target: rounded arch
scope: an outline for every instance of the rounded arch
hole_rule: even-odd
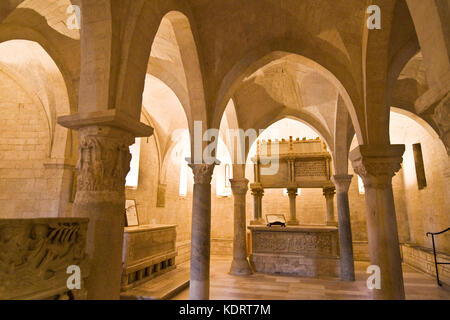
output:
[[[64,80],[68,96],[70,109],[66,114],[73,114],[77,112],[78,108],[78,86],[79,82],[78,78],[80,57],[76,50],[70,53],[70,58],[62,53],[62,48],[59,48],[57,44],[62,42],[67,46],[73,46],[80,41],[69,39],[70,40],[64,39],[65,37],[60,35],[58,41],[53,42],[42,32],[26,26],[13,24],[5,24],[0,29],[0,44],[9,41],[20,40],[34,42],[38,44],[51,58],[59,70]],[[69,62],[71,59],[72,63]]]
[[[450,27],[449,23],[450,13],[450,7],[444,4],[445,1],[440,2],[436,0],[422,1],[406,0],[415,28],[419,42],[423,55],[427,73],[427,77],[430,87],[436,86],[439,88],[443,84],[442,77],[450,74]]]
[[[361,99],[355,82],[350,71],[341,63],[337,59],[330,55],[320,57],[314,50],[306,45],[307,42],[300,44],[298,40],[278,39],[277,40],[264,44],[250,51],[239,61],[233,66],[222,80],[218,91],[217,98],[215,101],[213,127],[220,123],[221,116],[224,111],[226,104],[243,79],[270,62],[283,58],[292,59],[298,63],[306,65],[314,69],[332,83],[338,90],[345,102],[360,141],[364,141],[359,119],[363,119],[361,111],[354,107]]]
[[[318,135],[327,146],[327,148],[331,151],[330,153],[333,159],[333,147],[332,140],[328,140],[324,137],[322,133],[320,133],[318,129],[307,121],[295,115],[291,114],[287,115],[281,115],[277,117],[272,119],[271,121],[267,122],[263,128],[268,129],[275,124],[285,119],[288,119],[296,121],[306,126],[313,132]],[[250,155],[250,150],[255,147],[254,146],[256,142],[257,141],[254,141],[247,151],[246,149],[245,163],[248,164],[248,162]],[[260,132],[258,132],[258,140],[260,137]],[[331,162],[334,163],[334,161]]]
[[[48,158],[59,159],[64,159],[68,156],[71,158],[73,145],[70,141],[69,133],[67,129],[57,125],[56,120],[58,116],[70,113],[70,105],[67,87],[60,70],[52,58],[39,43],[32,41],[15,39],[0,43],[0,70],[6,74],[16,82],[28,95],[33,100],[34,104],[43,108],[47,124],[50,142],[48,153]]]
[[[445,144],[444,143],[441,139],[438,132],[427,122],[419,116],[407,110],[397,107],[391,106],[390,111],[396,113],[400,114],[409,118],[414,121],[418,124],[425,129],[425,131],[429,134],[434,138],[439,140],[440,141],[440,145],[446,150]]]

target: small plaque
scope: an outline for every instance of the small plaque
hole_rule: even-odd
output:
[[[266,215],[267,225],[268,227],[277,226],[286,227],[286,221],[284,215],[280,214],[268,214],[270,215]]]
[[[136,204],[135,200],[126,200],[126,226],[137,226],[139,225],[138,220],[136,205]]]

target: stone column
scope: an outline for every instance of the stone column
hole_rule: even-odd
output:
[[[88,299],[119,299],[122,268],[122,253],[124,226],[125,198],[125,178],[130,168],[131,155],[129,151],[129,146],[134,143],[134,136],[127,131],[106,126],[94,125],[79,128],[79,157],[76,169],[78,173],[77,184],[77,191],[73,207],[73,217],[89,217],[87,240],[87,250],[90,260],[89,276],[87,281]]]
[[[248,180],[244,178],[242,179],[230,179],[234,200],[234,231],[233,254],[233,260],[231,266],[230,273],[234,275],[248,275],[252,273],[247,257],[246,238],[246,195],[248,188]]]
[[[405,299],[398,233],[392,186],[392,178],[401,167],[402,157],[405,149],[404,145],[360,145],[351,152],[349,157],[352,163],[355,172],[360,175],[364,183],[365,191],[368,237],[371,265],[376,265],[380,267],[381,275],[381,288],[372,290],[373,299]]]
[[[296,214],[296,204],[297,188],[288,188],[289,204],[290,214],[290,218],[287,223],[289,225],[299,225]]]
[[[351,175],[335,175],[330,178],[334,182],[337,192],[337,211],[338,215],[339,237],[340,259],[340,278],[344,281],[355,281],[354,266],[354,262],[352,240],[351,225],[349,205],[348,194],[349,187],[353,176]]]
[[[253,212],[254,218],[250,223],[250,225],[260,225],[264,224],[264,221],[262,217],[262,198],[264,194],[264,190],[262,187],[251,185],[251,193],[253,196],[254,201]]]
[[[192,169],[194,176],[193,201],[191,239],[190,281],[190,299],[195,300],[205,300],[209,299],[210,273],[210,245],[211,223],[211,180],[215,164],[205,164],[207,163],[194,164],[190,163],[189,165]]]
[[[337,224],[335,220],[334,213],[334,202],[335,188],[333,187],[327,187],[323,189],[323,195],[325,196],[326,202],[326,215],[327,213],[326,220],[326,225],[331,226],[336,226]]]

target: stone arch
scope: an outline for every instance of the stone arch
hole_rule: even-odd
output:
[[[415,28],[420,46],[422,51],[427,72],[427,77],[430,87],[434,87],[447,86],[447,91],[450,77],[450,26],[449,22],[450,16],[450,7],[443,4],[446,1],[440,2],[436,0],[425,1],[406,0]],[[444,76],[446,81],[442,81]],[[441,89],[445,90],[445,87]]]
[[[311,48],[305,48],[306,44],[299,45],[299,41],[295,41],[287,39],[279,39],[265,44],[248,52],[239,62],[235,64],[222,80],[215,103],[213,127],[217,125],[225,108],[226,103],[239,85],[240,81],[265,65],[275,60],[289,56],[297,62],[309,66],[322,75],[334,85],[342,96],[348,107],[350,115],[360,141],[364,141],[359,119],[363,119],[362,111],[354,107],[360,100],[360,96],[350,71],[335,58],[331,56],[318,59]]]
[[[274,117],[270,120],[259,126],[261,128],[267,128],[281,120],[285,119],[289,119],[297,121],[311,128],[325,143],[330,151],[333,159],[334,157],[334,145],[333,147],[331,136],[328,134],[323,126],[308,115],[306,115],[299,113],[291,113],[287,114],[281,114]],[[247,165],[249,155],[249,151],[256,141],[249,148],[246,152],[245,158]],[[310,120],[311,121],[315,124],[311,124]],[[308,117],[305,120],[305,116]]]
[[[70,113],[70,105],[68,93],[66,85],[60,70],[50,55],[38,43],[27,40],[16,40],[7,41],[0,43],[0,50],[5,53],[3,60],[0,57],[0,69],[15,81],[18,85],[24,89],[33,100],[35,104],[42,107],[45,112],[49,135],[50,143],[48,154],[48,158],[62,160],[73,155],[71,140],[67,129],[57,125],[56,118],[61,115]],[[15,59],[29,59],[25,67],[21,67],[20,63],[13,63]],[[13,60],[8,65],[8,57]],[[12,57],[13,52],[17,53]]]
[[[78,77],[80,57],[76,50],[69,55],[63,53],[63,47],[77,46],[78,41],[76,40],[68,39],[62,35],[58,36],[58,41],[50,41],[47,32],[49,32],[54,35],[55,31],[51,32],[48,27],[43,30],[37,30],[23,25],[11,24],[5,24],[0,27],[0,43],[15,40],[22,40],[38,43],[42,48],[53,60],[61,73],[64,80],[68,95],[70,108],[68,114],[73,114],[77,112],[78,108],[78,89],[79,81]],[[59,43],[64,43],[63,45],[59,45]]]
[[[151,60],[151,54],[158,31],[164,21],[169,21],[173,29],[181,58],[185,82],[176,84],[172,79],[163,79],[171,81],[171,86],[176,85],[187,88],[183,90],[176,90],[185,107],[189,119],[201,120],[206,123],[206,112],[203,88],[203,82],[199,56],[197,50],[196,32],[192,24],[190,12],[185,4],[175,1],[146,2],[136,1],[131,4],[129,10],[136,13],[126,30],[126,57],[122,59],[118,82],[117,105],[127,107],[126,113],[135,118],[141,106],[141,96],[144,86],[145,73]],[[189,121],[190,130],[193,130],[193,121]]]
[[[402,108],[391,106],[390,111],[393,112],[403,115],[411,119],[424,128],[428,134],[429,134],[434,138],[439,140],[441,145],[445,150],[446,148],[444,143],[441,139],[438,132],[425,120],[419,116],[409,111]]]

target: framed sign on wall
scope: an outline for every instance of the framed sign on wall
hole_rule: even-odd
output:
[[[134,200],[126,200],[126,205],[125,203],[126,210],[125,215],[126,213],[126,218],[125,225],[128,226],[137,226],[139,225],[137,212],[136,201]]]

